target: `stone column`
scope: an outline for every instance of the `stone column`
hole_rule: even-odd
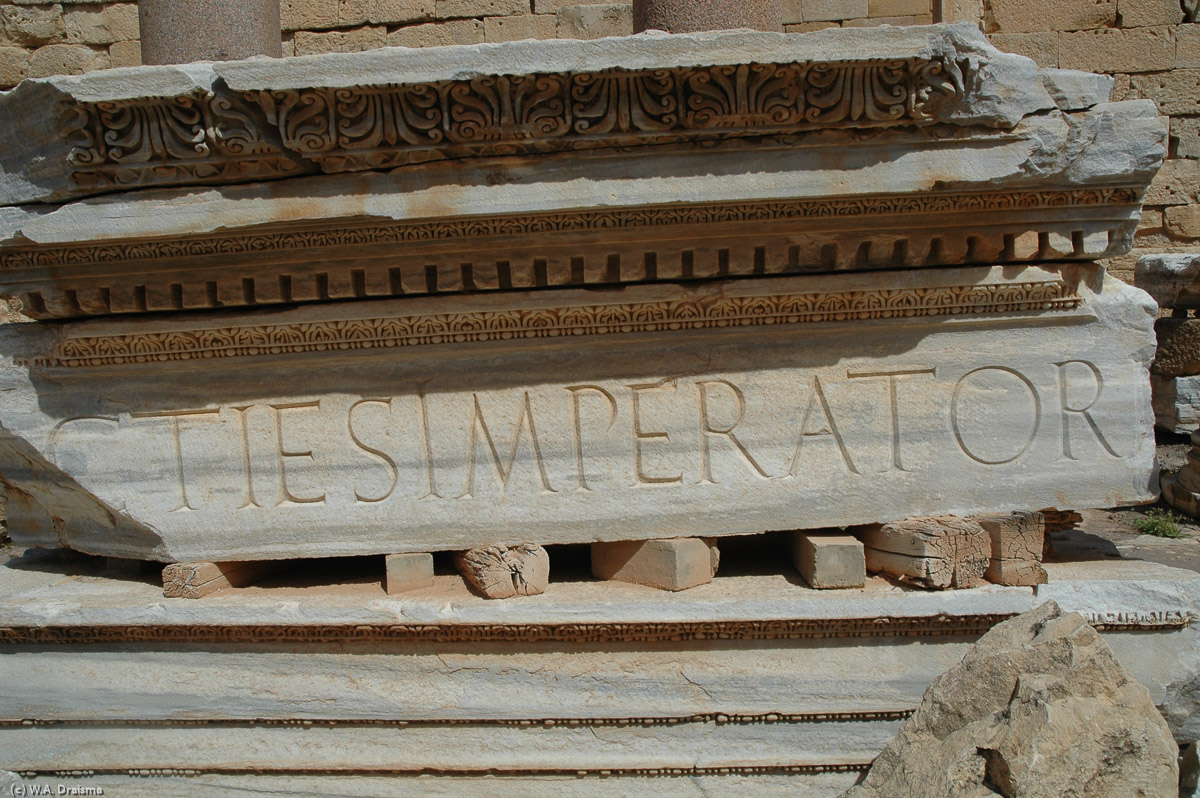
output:
[[[258,55],[277,57],[282,56],[279,0],[138,0],[142,61],[146,65],[235,60]]]
[[[653,29],[677,33],[742,28],[779,32],[783,30],[781,0],[633,0],[633,20],[635,33]]]

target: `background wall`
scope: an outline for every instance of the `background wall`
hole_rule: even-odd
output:
[[[924,24],[935,21],[968,21],[980,26],[999,48],[1027,55],[1043,66],[1081,69],[1112,74],[1117,82],[1113,99],[1152,98],[1170,119],[1169,159],[1150,188],[1134,254],[1110,261],[1112,271],[1129,281],[1137,256],[1146,252],[1200,251],[1200,27],[1196,0],[783,0],[785,28],[796,33],[835,27]],[[587,0],[280,0],[285,55],[356,51],[391,45],[419,47],[542,38],[590,39],[632,33],[631,5]],[[0,88],[10,87],[22,79],[139,64],[137,3],[39,2],[33,0],[0,0]]]

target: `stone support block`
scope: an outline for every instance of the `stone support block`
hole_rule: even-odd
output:
[[[1179,238],[1189,238],[1193,239],[1200,238],[1200,201],[1196,204],[1170,206],[1164,210],[1165,227],[1172,236]]]
[[[432,18],[435,4],[433,0],[339,0],[337,15],[339,26],[382,25],[405,24]]]
[[[485,598],[497,599],[544,594],[548,585],[550,564],[548,553],[539,545],[530,542],[514,546],[490,546],[483,548],[475,548],[455,554],[455,564],[467,583]]]
[[[592,575],[599,579],[629,582],[671,591],[679,591],[711,582],[719,566],[719,549],[712,539],[686,537],[681,538],[593,543],[591,547]]]
[[[997,33],[989,35],[989,40],[999,49],[1032,58],[1042,68],[1054,68],[1059,66],[1059,36],[1057,32],[1043,32],[1024,33]]]
[[[64,75],[77,75],[107,68],[111,65],[107,51],[83,45],[53,44],[38,48],[30,57],[26,77],[34,78]]]
[[[1165,26],[1144,28],[1124,29],[1101,29],[1061,33],[1059,47],[1059,67],[1106,73],[1134,73],[1164,71],[1174,68],[1176,57],[1176,39],[1172,29]]]
[[[1183,21],[1184,16],[1180,0],[1118,0],[1118,11],[1121,28],[1127,28],[1167,25],[1177,25]]]
[[[497,17],[484,17],[485,41],[490,42],[514,41],[528,39],[555,39],[558,22],[558,16],[551,14],[532,15]]]
[[[1151,182],[1144,197],[1144,204],[1149,205],[1184,205],[1200,202],[1200,161],[1188,159],[1171,159],[1164,162],[1161,169]]]
[[[816,533],[791,532],[791,550],[793,564],[810,586],[817,589],[832,589],[861,587],[865,585],[866,572],[863,544],[854,536]]]
[[[400,28],[388,34],[386,38],[386,46],[423,47],[477,44],[484,42],[484,23],[477,19],[455,19],[441,22],[415,25]]]
[[[338,0],[280,0],[280,8],[282,29],[287,31],[316,30],[334,28],[339,24],[338,15]]]
[[[283,565],[283,561],[261,561],[257,562],[193,562],[169,564],[162,569],[163,596],[167,598],[183,598],[198,599],[226,588],[248,586],[277,572]]]
[[[987,32],[1014,33],[1044,31],[1069,31],[1110,28],[1116,24],[1118,0],[1099,0],[1084,2],[1076,0],[993,0],[989,5],[990,13],[985,19]]]
[[[804,22],[827,21],[841,21],[859,18],[867,17],[869,13],[869,5],[868,0],[802,0],[802,10]]]
[[[434,574],[433,555],[428,553],[403,553],[386,555],[385,560],[386,571],[385,584],[386,593],[392,595],[432,586]]]
[[[1187,310],[1200,309],[1200,254],[1183,253],[1145,255],[1137,260],[1134,284],[1149,294],[1161,308]]]
[[[330,53],[349,53],[365,51],[385,46],[387,39],[386,28],[381,26],[369,26],[352,30],[342,31],[341,30],[321,32],[297,31],[294,38],[296,56]]]
[[[436,0],[435,16],[442,19],[451,18],[520,15],[529,13],[530,6],[528,0]]]
[[[26,47],[33,47],[62,42],[66,34],[62,6],[58,3],[43,6],[25,7],[17,5],[0,5],[0,16],[5,42]]]
[[[1151,374],[1152,401],[1156,425],[1161,429],[1186,435],[1200,426],[1200,376],[1163,377]]]
[[[1131,76],[1131,99],[1136,98],[1152,99],[1156,102],[1160,113],[1172,116],[1200,116],[1200,69],[1175,69],[1165,73]]]
[[[1200,68],[1200,24],[1185,24],[1177,27],[1176,32],[1177,46],[1175,68]],[[1180,156],[1184,157],[1197,157],[1195,156]]]
[[[139,40],[138,6],[134,3],[119,3],[110,5],[70,7],[63,14],[67,43],[86,44],[111,44],[117,42]]]
[[[989,535],[991,543],[990,560],[984,577],[993,583],[1012,586],[1034,586],[1047,583],[1047,574],[1041,563],[1045,544],[1045,516],[1039,512],[1015,512],[1017,513],[976,516],[973,520],[977,521]]]
[[[558,24],[556,34],[558,38],[588,40],[614,36],[625,36],[633,33],[632,7],[629,3],[617,4],[612,3],[573,6],[562,8],[557,14]]]
[[[279,0],[139,0],[137,7],[143,64],[180,64],[198,61],[230,61],[259,56],[281,57],[281,8]],[[95,29],[98,24],[94,20],[91,27]]]
[[[1155,322],[1155,330],[1157,345],[1155,359],[1151,366],[1152,374],[1166,378],[1200,375],[1200,318],[1182,318],[1162,317]]]
[[[759,0],[750,4],[742,0],[632,0],[632,10],[634,31],[661,30],[673,33],[683,33],[740,28],[747,28],[766,31],[783,31],[781,0]]]
[[[882,573],[932,589],[958,589],[974,587],[981,584],[990,559],[991,543],[989,536],[976,521],[950,516],[935,517],[916,517],[894,522],[873,525],[858,533],[859,540],[863,541],[867,572]]]

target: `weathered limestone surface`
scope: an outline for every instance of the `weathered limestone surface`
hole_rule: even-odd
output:
[[[933,589],[960,589],[979,586],[988,567],[991,542],[988,534],[976,521],[947,515],[937,517],[916,517],[872,526],[858,534],[864,545],[867,571],[874,573],[883,573]]]
[[[759,0],[753,3],[747,3],[740,0],[633,0],[632,7],[635,32],[650,30],[660,30],[675,33],[742,28],[780,32],[784,29],[781,0]]]
[[[994,628],[969,651],[961,664],[939,677],[924,695],[920,707],[872,766],[864,782],[846,793],[844,798],[874,798],[878,796],[1084,796],[1102,798],[1175,795],[1178,784],[1177,746],[1147,691],[1122,668],[1098,633],[1079,614],[1065,614],[1051,601]]]
[[[792,539],[792,562],[810,587],[818,589],[838,589],[861,587],[865,584],[866,573],[863,544],[851,535],[809,534],[794,532]]]
[[[1200,376],[1165,378],[1153,373],[1151,377],[1152,399],[1156,424],[1159,428],[1181,434],[1186,434],[1196,429],[1200,422]]]
[[[550,564],[548,553],[540,546],[531,542],[513,546],[489,546],[485,548],[475,548],[455,554],[455,565],[467,582],[486,598],[495,599],[537,595],[545,592],[549,580]]]
[[[1184,318],[1164,317],[1155,321],[1155,332],[1157,343],[1155,359],[1151,366],[1151,374],[1164,378],[1200,375],[1200,318]]]
[[[385,589],[389,595],[433,586],[434,568],[432,555],[428,553],[387,554],[385,565],[386,570],[385,581]]]
[[[1147,367],[1153,351],[1153,306],[1144,295],[1089,266],[868,273],[592,291],[453,297],[317,306],[280,312],[13,325],[0,330],[5,408],[0,457],[13,542],[159,560],[242,560],[463,549],[535,539],[543,544],[722,535],[1053,506],[1065,509],[1146,501],[1156,494]]]
[[[140,26],[141,58],[143,64],[184,64],[196,61],[226,61],[261,56],[282,57],[280,3],[275,0],[140,0],[137,7]]]
[[[226,588],[247,586],[278,570],[278,562],[231,562],[171,563],[162,570],[163,592],[165,597],[198,599]]]
[[[1143,256],[1137,262],[1135,274],[1135,284],[1149,293],[1160,307],[1185,310],[1200,309],[1200,254],[1158,254]]]
[[[974,519],[989,534],[991,545],[990,557],[985,576],[991,582],[1008,585],[1036,585],[1047,583],[1047,574],[1041,563],[1045,544],[1045,519],[1041,512],[1025,512],[979,516]]]
[[[1166,130],[1151,101],[1109,103],[1107,79],[1064,71],[1041,72],[1028,58],[998,52],[970,26],[929,26],[791,34],[736,32],[614,38],[596,42],[530,41],[456,48],[387,48],[363,53],[121,70],[27,82],[0,98],[0,107],[47,109],[44,116],[13,112],[0,137],[0,291],[24,298],[28,314],[48,318],[445,292],[855,269],[906,268],[1110,257],[1127,252],[1137,223],[1141,193],[1162,161]],[[409,109],[408,123],[395,113],[374,113],[381,106]],[[523,109],[521,120],[499,111],[511,105]]]

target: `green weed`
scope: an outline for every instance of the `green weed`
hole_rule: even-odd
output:
[[[1145,517],[1135,520],[1133,526],[1141,534],[1167,538],[1179,538],[1183,536],[1178,522],[1180,519],[1172,512],[1160,508],[1156,508],[1148,511]]]

